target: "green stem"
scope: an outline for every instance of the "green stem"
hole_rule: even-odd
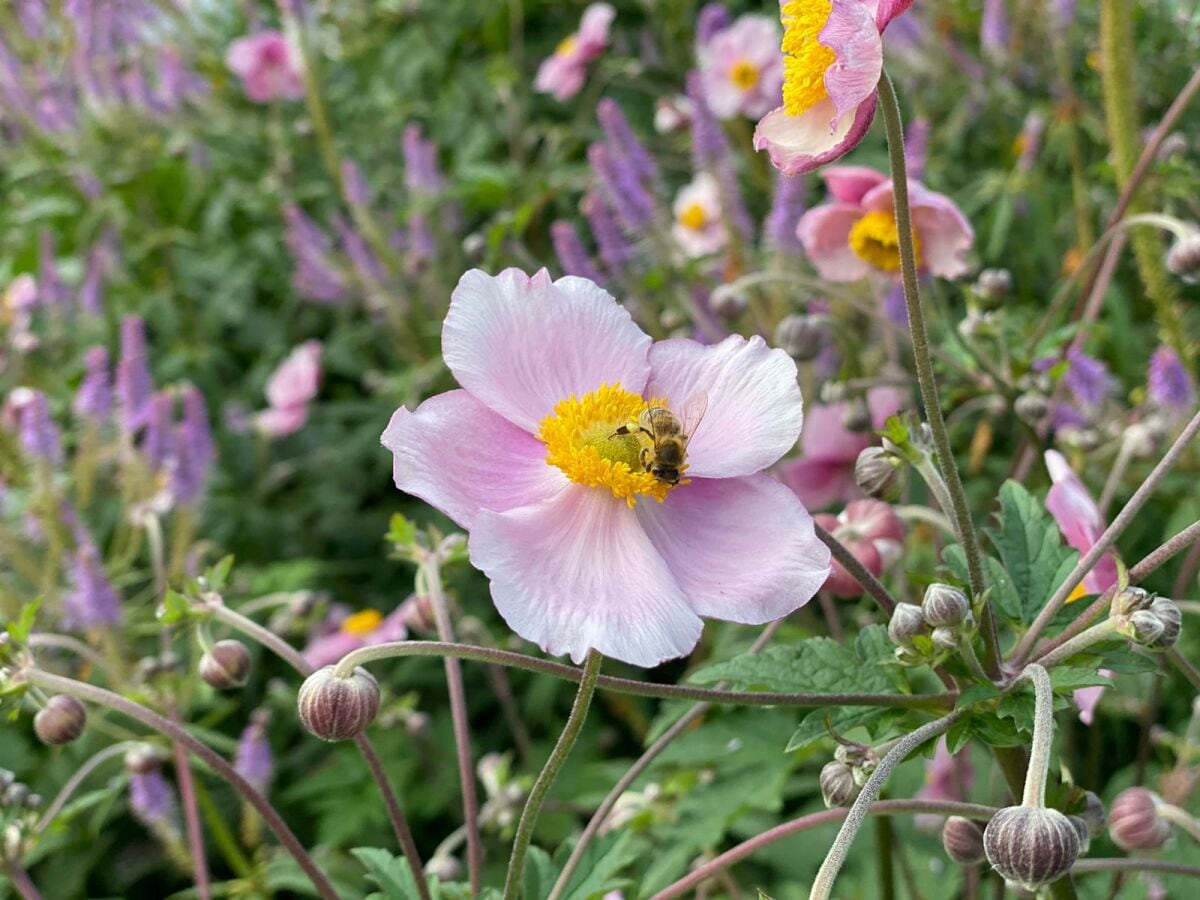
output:
[[[1047,670],[1038,664],[1030,664],[1023,670],[1022,679],[1029,679],[1033,684],[1035,695],[1035,708],[1032,746],[1022,801],[1023,806],[1029,808],[1044,808],[1046,783],[1053,738],[1053,689]]]
[[[1037,661],[1040,665],[1047,667],[1053,667],[1073,655],[1080,652],[1095,643],[1108,638],[1116,633],[1116,623],[1113,619],[1109,618],[1091,627],[1039,657]]]
[[[1180,807],[1165,803],[1157,807],[1157,813],[1160,818],[1176,826],[1186,833],[1196,842],[1200,842],[1200,822]]]
[[[923,404],[933,437],[938,464],[946,484],[952,506],[951,513],[965,554],[972,597],[980,598],[986,589],[979,545],[954,457],[941,407],[931,360],[928,335],[919,290],[904,151],[903,125],[899,103],[889,75],[884,71],[880,80],[880,107],[887,136],[904,293],[912,340],[915,365]],[[995,622],[990,603],[984,603],[981,614],[981,630],[984,641],[984,662],[990,676],[995,677],[999,674],[1000,655]]]
[[[876,819],[875,824],[876,850],[879,885],[879,895],[882,900],[896,900],[893,853],[894,831],[890,817],[883,816]]]
[[[583,727],[595,690],[603,657],[596,650],[590,650],[584,662],[578,691],[570,714],[558,741],[531,790],[520,819],[514,841],[504,888],[503,900],[518,900],[524,877],[524,863],[536,823],[546,796],[572,749]]]

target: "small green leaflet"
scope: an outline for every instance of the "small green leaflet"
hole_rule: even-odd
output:
[[[871,633],[860,638],[853,651],[826,637],[813,637],[793,645],[770,647],[757,654],[743,654],[721,663],[698,670],[689,678],[693,683],[706,684],[728,681],[731,689],[797,693],[898,693],[892,670],[880,664],[879,649],[881,645],[878,632],[867,628]]]

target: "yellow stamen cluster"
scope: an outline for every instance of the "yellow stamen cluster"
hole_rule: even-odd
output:
[[[364,637],[375,631],[383,621],[383,615],[376,609],[366,609],[348,616],[341,624],[341,629],[343,633],[359,637]]]
[[[578,38],[575,34],[571,34],[562,40],[557,46],[554,52],[556,56],[561,58],[571,55],[576,49],[579,43]]]
[[[643,398],[616,385],[602,385],[599,389],[581,397],[573,396],[556,404],[553,414],[541,421],[538,437],[547,447],[547,462],[557,467],[575,483],[609,489],[614,496],[625,500],[630,507],[635,507],[638,495],[649,496],[662,503],[671,487],[645,471],[640,459],[642,444],[634,434],[616,435],[616,430],[638,418],[647,405]]]
[[[683,227],[692,230],[699,230],[705,227],[707,223],[707,215],[703,207],[699,203],[694,203],[681,210],[677,217],[678,223]]]
[[[854,225],[849,235],[849,245],[856,255],[873,266],[887,272],[897,272],[901,267],[899,252],[898,228],[894,215],[890,212],[874,211],[866,214]],[[914,250],[918,267],[921,261],[919,239],[915,231],[913,235]]]
[[[836,60],[835,51],[819,43],[818,38],[832,11],[831,0],[790,0],[781,8],[781,19],[784,31],[781,48],[784,55],[785,75],[783,90],[783,102],[788,115],[799,116],[828,96],[824,81],[825,72]]]
[[[740,60],[729,70],[729,77],[731,81],[738,89],[746,91],[755,87],[759,80],[760,74],[758,68],[753,64],[744,60]]]

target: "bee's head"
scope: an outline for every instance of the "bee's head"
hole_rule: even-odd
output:
[[[666,467],[655,465],[650,468],[651,474],[660,481],[673,485],[678,485],[680,478],[680,473],[678,469],[673,467]]]

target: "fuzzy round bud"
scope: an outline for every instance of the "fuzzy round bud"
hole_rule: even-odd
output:
[[[199,674],[205,682],[216,689],[225,690],[242,687],[247,682],[251,666],[250,654],[244,644],[237,640],[228,639],[216,642],[201,658],[199,665]]]
[[[958,632],[954,627],[948,626],[940,626],[933,629],[931,633],[931,640],[936,647],[942,650],[953,651],[959,646],[959,636]]]
[[[921,608],[926,622],[933,626],[951,626],[960,624],[965,621],[970,613],[970,603],[963,592],[949,585],[935,582],[927,587],[922,601]]]
[[[1128,615],[1138,611],[1148,609],[1153,601],[1154,595],[1139,587],[1133,586],[1128,586],[1114,596],[1111,607],[1112,611],[1119,615]]]
[[[375,718],[380,706],[380,688],[375,678],[364,668],[358,666],[348,678],[340,678],[335,675],[335,665],[328,665],[311,674],[301,686],[297,701],[300,720],[305,729],[315,736],[328,741],[338,741],[351,738],[363,732]]]
[[[1087,823],[1089,836],[1093,837],[1103,831],[1107,824],[1107,817],[1102,800],[1097,794],[1088,790],[1085,794],[1083,809],[1077,815]]]
[[[1169,271],[1189,283],[1194,283],[1200,279],[1200,230],[1176,241],[1166,255],[1166,265]]]
[[[1149,610],[1140,610],[1129,616],[1127,627],[1124,629],[1131,640],[1143,646],[1154,646],[1165,635],[1165,626],[1161,619],[1153,612]]]
[[[988,823],[984,831],[984,849],[989,863],[1005,880],[1032,891],[1061,877],[1071,869],[1082,851],[1079,832],[1064,814],[1054,809],[1015,806],[999,810]]]
[[[942,833],[943,848],[950,858],[961,865],[974,865],[982,862],[985,858],[983,839],[984,831],[975,821],[959,816],[950,816],[945,822]]]
[[[782,349],[797,361],[810,361],[819,355],[825,342],[824,330],[817,319],[811,316],[792,314],[781,319],[776,328],[774,337],[776,346]]]
[[[425,873],[445,883],[451,883],[459,880],[463,873],[463,867],[461,863],[456,857],[445,854],[433,856],[425,865]]]
[[[86,724],[87,714],[84,705],[74,696],[60,694],[50,697],[45,707],[34,716],[34,729],[39,740],[48,745],[63,745],[74,741],[80,737]]]
[[[1087,821],[1082,816],[1076,815],[1070,815],[1067,818],[1076,831],[1080,841],[1081,855],[1087,853],[1090,847],[1091,835],[1091,831]]]
[[[870,429],[872,422],[871,413],[864,398],[857,397],[848,402],[841,418],[841,424],[849,433],[863,433]]]
[[[126,769],[132,774],[146,775],[159,768],[165,757],[159,749],[150,745],[140,745],[133,748],[126,753],[124,759]]]
[[[926,632],[927,624],[922,608],[916,605],[902,602],[896,605],[888,625],[888,634],[892,641],[899,646],[904,647],[910,646],[913,638]]]
[[[486,237],[478,232],[474,232],[467,235],[462,242],[462,247],[464,255],[473,262],[482,262],[486,256],[488,244]]]
[[[982,303],[988,308],[994,308],[1011,292],[1013,285],[1013,280],[1010,272],[1005,269],[985,269],[979,275],[975,285],[975,290]]]
[[[901,462],[882,448],[877,446],[864,449],[859,455],[855,464],[855,480],[859,488],[870,497],[886,502],[893,502],[898,499],[903,490],[904,480]]]
[[[1148,611],[1156,616],[1164,628],[1161,633],[1149,646],[1155,649],[1168,649],[1174,646],[1179,638],[1182,625],[1182,616],[1179,607],[1173,600],[1162,597],[1158,597],[1153,600]]]
[[[1114,800],[1109,809],[1108,832],[1115,845],[1128,852],[1153,850],[1162,846],[1171,834],[1170,825],[1158,816],[1159,798],[1146,788],[1134,787],[1122,791]]]
[[[0,806],[19,807],[24,805],[31,792],[28,786],[21,782],[13,782],[7,786],[0,797]]]
[[[740,290],[717,289],[711,294],[709,300],[709,307],[713,313],[724,318],[733,319],[745,312],[748,307],[749,300],[745,292]]]
[[[859,794],[860,788],[854,776],[854,770],[845,763],[835,760],[826,764],[820,772],[819,781],[821,792],[826,806],[831,808],[849,806]]]
[[[1048,413],[1049,405],[1047,398],[1040,393],[1030,392],[1018,396],[1014,402],[1014,411],[1021,420],[1031,424],[1039,423]]]

